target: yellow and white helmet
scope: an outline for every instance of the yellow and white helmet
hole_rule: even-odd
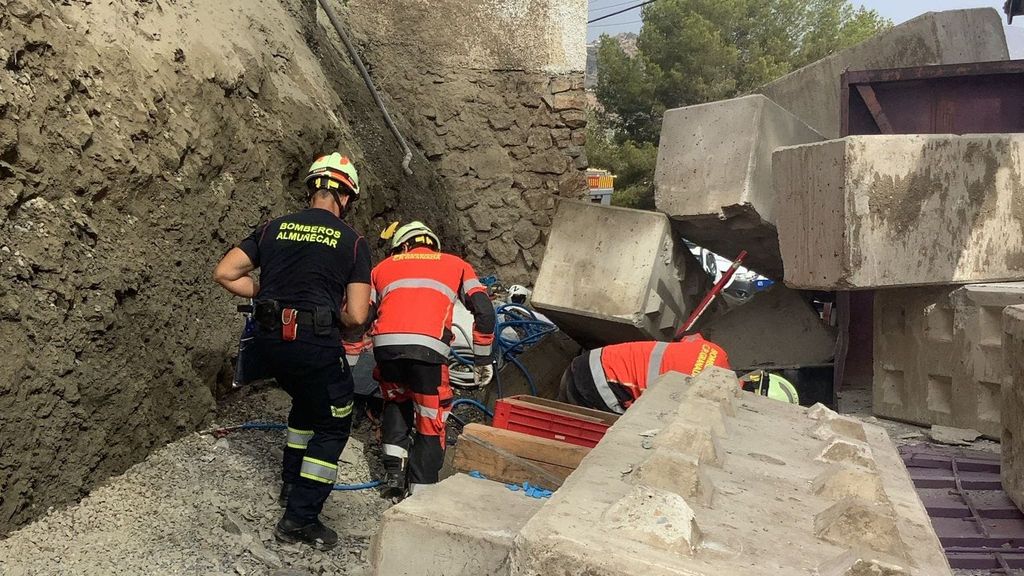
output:
[[[348,157],[334,151],[334,153],[317,158],[310,167],[305,179],[305,183],[310,192],[323,189],[331,191],[340,189],[351,196],[351,201],[358,199],[360,194],[358,173],[354,165]]]
[[[398,221],[392,223],[381,233],[380,238],[386,241],[390,240],[390,247],[392,251],[400,247],[407,242],[410,242],[427,245],[435,250],[440,250],[440,241],[438,236],[428,227],[420,221],[413,221],[400,227]]]

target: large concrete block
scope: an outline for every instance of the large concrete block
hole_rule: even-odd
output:
[[[627,576],[740,576],[825,574],[833,576],[874,573],[939,576],[952,574],[939,542],[899,456],[884,430],[842,417],[820,406],[812,411],[739,391],[734,373],[713,368],[692,379],[675,373],[663,376],[622,416],[545,506],[522,528],[510,557],[512,576],[582,575]],[[713,427],[687,420],[694,404],[716,404],[727,421],[727,435],[715,431]],[[695,442],[677,442],[678,437],[693,433]],[[647,440],[657,430],[653,443]],[[869,572],[884,567],[887,572]]]
[[[1003,310],[1003,346],[1010,377],[1003,387],[1001,452],[1002,458],[1001,470],[1003,487],[1018,506],[1024,510],[1024,306],[1012,306]]]
[[[660,213],[611,207],[564,200],[558,206],[532,299],[533,306],[549,317],[568,335],[586,348],[644,339],[668,340],[673,336],[674,329],[684,321],[696,298],[700,282],[707,278],[703,273],[686,276],[686,271],[692,259],[682,242],[676,242],[667,217]]]
[[[754,95],[729,100],[670,110],[664,116],[655,179],[657,208],[670,216],[677,231],[688,239],[728,257],[733,257],[744,249],[749,251],[748,266],[766,275],[782,278],[782,268],[775,228],[775,202],[772,178],[772,152],[780,147],[819,141],[824,138],[797,118],[764,96]]]
[[[955,286],[882,290],[876,291],[874,303],[874,362],[873,411],[876,416],[927,426],[933,424],[956,426],[953,382],[957,367],[957,356],[954,341],[954,311],[950,297]]]
[[[873,396],[874,413],[878,416],[928,426],[936,424],[977,430],[989,438],[999,439],[1001,434],[1002,386],[1010,380],[1003,356],[1001,317],[1005,306],[1024,303],[1024,283],[994,283],[952,287],[909,288],[877,291],[875,298],[875,366]]]
[[[508,573],[508,556],[515,535],[541,506],[543,501],[527,497],[521,492],[512,492],[503,484],[456,474],[391,508],[385,514],[372,546],[373,569],[376,576],[498,576]]]
[[[1024,134],[995,134],[959,136],[941,135],[862,136],[782,149],[774,154],[774,172],[779,210],[779,238],[786,271],[786,284],[795,288],[833,290],[1006,281],[1024,278]]]
[[[700,332],[709,340],[721,346],[728,353],[731,366],[738,370],[766,367],[788,368],[829,363],[833,357],[836,343],[836,330],[822,322],[816,311],[800,292],[776,284],[766,292],[758,294],[748,303],[731,309],[700,328]]]
[[[987,437],[999,440],[1003,429],[1001,418],[1003,408],[1002,389],[1012,381],[1004,357],[1002,319],[1003,311],[1007,306],[1024,304],[1024,283],[998,283],[965,286],[955,291],[952,296],[955,314],[954,323],[954,339],[960,363],[954,378],[953,397],[958,427],[976,429]]]
[[[791,73],[763,87],[759,90],[828,138],[840,137],[841,75],[844,71],[1007,60],[1008,54],[1001,16],[992,8],[927,13],[861,43]]]

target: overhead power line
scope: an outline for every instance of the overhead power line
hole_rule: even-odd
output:
[[[635,3],[636,0],[629,0],[629,1],[612,4],[607,6],[591,8],[587,11],[589,13],[606,10],[631,4]]]
[[[658,0],[647,0],[642,2],[621,10],[605,15],[599,17],[588,21],[587,24],[591,24],[629,11],[642,7],[657,1]]]
[[[598,24],[590,26],[590,28],[598,28],[618,26],[626,26],[635,24],[642,23],[642,20],[636,20],[632,21],[619,23],[612,23]]]

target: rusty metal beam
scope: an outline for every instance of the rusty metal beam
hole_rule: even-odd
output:
[[[895,130],[883,110],[872,87],[866,84],[858,84],[857,87],[858,92],[870,112],[882,134],[894,134]]]

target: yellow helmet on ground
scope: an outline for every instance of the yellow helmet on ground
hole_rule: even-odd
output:
[[[438,236],[428,227],[420,221],[413,221],[400,227],[398,222],[393,222],[381,233],[380,238],[385,241],[390,240],[390,247],[392,252],[407,242],[429,246],[435,250],[440,250],[440,241]]]
[[[759,370],[744,375],[740,380],[743,390],[792,404],[800,404],[799,395],[795,386],[788,380],[780,375],[771,373],[766,370]]]
[[[359,198],[360,193],[358,173],[354,165],[348,157],[334,151],[334,153],[317,158],[310,167],[304,182],[311,193],[322,189],[331,191],[343,188],[345,193],[349,193],[353,201]]]

